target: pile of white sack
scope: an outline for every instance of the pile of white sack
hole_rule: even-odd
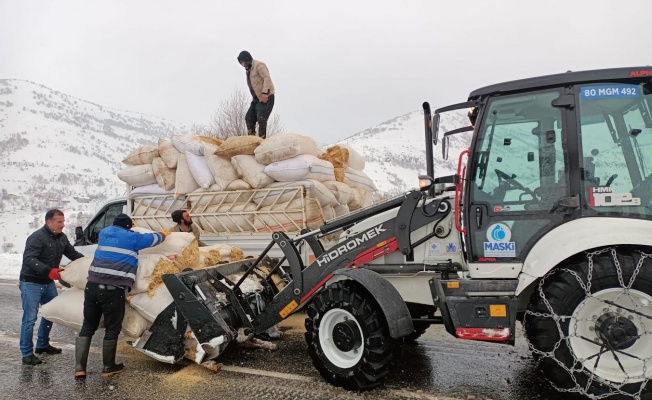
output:
[[[241,259],[242,251],[231,246],[221,245],[199,247],[192,233],[171,233],[161,245],[139,251],[138,265],[135,283],[132,289],[128,294],[122,333],[131,337],[138,338],[150,327],[160,312],[174,301],[161,279],[162,275],[181,272],[186,268],[198,269],[214,265],[225,261],[229,262]],[[61,324],[77,331],[81,329],[83,322],[84,289],[87,283],[88,273],[93,257],[87,256],[69,263],[61,273],[61,279],[72,286],[41,308],[40,313],[45,318],[55,323]],[[245,292],[262,291],[262,286],[255,276],[247,278],[241,289]],[[187,349],[195,360],[195,345],[186,339]],[[143,233],[152,232],[146,229],[136,227],[131,230]],[[190,331],[186,337],[194,337]]]
[[[365,159],[351,147],[340,144],[320,151],[313,138],[284,132],[264,139],[254,136],[233,136],[224,141],[204,136],[172,136],[171,140],[159,139],[158,146],[142,146],[130,152],[123,162],[129,165],[118,172],[118,177],[132,187],[130,198],[136,200],[132,216],[138,221],[140,216],[168,216],[175,209],[188,209],[194,221],[204,233],[241,232],[267,232],[281,230],[294,233],[305,226],[311,229],[318,227],[326,221],[373,203],[372,193],[377,190],[374,184],[364,172]],[[305,198],[298,197],[289,187],[302,187]],[[233,192],[229,194],[211,195],[215,192]],[[145,223],[153,229],[164,227]],[[167,197],[152,198],[157,195],[167,195]]]

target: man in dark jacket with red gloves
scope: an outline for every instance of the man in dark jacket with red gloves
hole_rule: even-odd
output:
[[[113,225],[100,230],[98,247],[94,255],[94,259],[89,269],[88,281],[84,293],[84,319],[75,348],[76,364],[74,378],[85,378],[88,355],[92,338],[98,327],[102,316],[104,316],[105,333],[103,343],[103,377],[109,377],[124,370],[124,365],[115,363],[118,336],[121,330],[125,311],[125,291],[131,289],[135,282],[138,263],[138,251],[162,243],[169,232],[165,230],[155,233],[140,233],[132,231],[133,222],[127,214],[120,214],[115,217]]]
[[[63,255],[73,260],[83,257],[70,243],[66,235],[62,232],[65,225],[65,218],[63,212],[57,209],[48,210],[45,216],[45,225],[28,237],[24,252],[19,284],[23,310],[20,339],[20,348],[22,355],[22,363],[34,366],[43,362],[33,353],[60,354],[62,349],[51,346],[49,342],[49,336],[52,326],[52,322],[42,318],[38,331],[35,352],[33,342],[33,332],[39,306],[47,303],[57,296],[57,291],[53,281],[60,279],[60,263]]]

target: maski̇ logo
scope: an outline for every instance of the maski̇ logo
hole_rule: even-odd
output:
[[[486,236],[488,241],[493,242],[509,242],[511,238],[511,232],[508,226],[503,223],[497,223],[492,225],[488,228]]]

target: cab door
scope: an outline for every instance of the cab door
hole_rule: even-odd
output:
[[[114,218],[121,213],[126,213],[126,202],[122,201],[121,202],[108,204],[99,212],[94,216],[90,224],[84,229],[82,238],[76,240],[75,247],[78,251],[86,256],[92,256],[96,249],[100,231],[106,227],[112,225]]]
[[[467,177],[465,217],[467,247],[469,251],[470,273],[472,277],[517,277],[524,259],[535,242],[553,228],[576,217],[578,198],[569,188],[568,171],[568,155],[565,125],[570,115],[567,102],[573,97],[560,88],[551,90],[495,97],[489,99],[483,106],[471,150],[470,166]]]

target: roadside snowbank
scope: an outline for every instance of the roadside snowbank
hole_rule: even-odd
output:
[[[21,268],[22,262],[22,254],[0,253],[0,279],[9,280],[18,280]]]

